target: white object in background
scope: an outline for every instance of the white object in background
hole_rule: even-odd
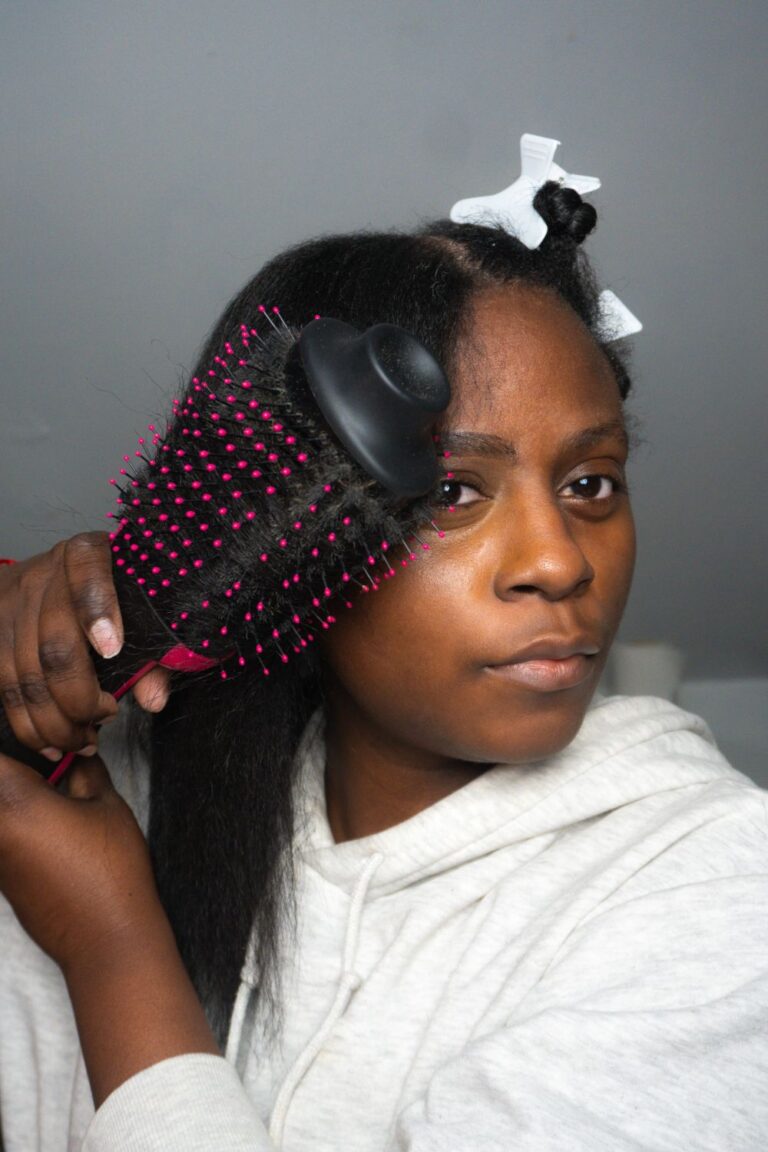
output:
[[[715,679],[684,681],[680,688],[678,703],[684,709],[704,718],[710,727],[720,749],[734,767],[748,775],[763,788],[768,788],[768,676],[725,680]]]
[[[677,702],[684,661],[683,652],[665,641],[614,643],[610,658],[613,691],[620,695],[651,695]]]

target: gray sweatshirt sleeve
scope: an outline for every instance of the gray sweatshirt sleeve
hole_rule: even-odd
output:
[[[132,1077],[112,1093],[97,1112],[82,1146],[82,1152],[213,1152],[270,1152],[274,1147],[252,1104],[247,1097],[233,1068],[221,1057],[203,1053],[179,1056],[158,1063]]]

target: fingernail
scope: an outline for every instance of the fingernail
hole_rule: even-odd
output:
[[[63,755],[62,751],[53,747],[48,747],[41,749],[41,754],[55,762],[59,761]]]
[[[95,754],[98,750],[96,745],[90,744],[80,750],[76,755],[85,756],[91,756]]]
[[[89,634],[94,646],[104,658],[110,658],[116,655],[120,650],[121,646],[116,633],[110,621],[106,618],[100,618],[91,625]]]

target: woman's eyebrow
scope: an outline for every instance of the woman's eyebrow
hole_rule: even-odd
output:
[[[442,449],[461,456],[501,457],[513,460],[517,460],[517,450],[511,442],[494,434],[454,431],[441,434],[439,444]],[[625,448],[629,448],[629,438],[624,424],[619,421],[611,421],[589,427],[564,437],[560,446],[563,451],[570,452],[588,449],[601,441],[612,437],[620,440]]]

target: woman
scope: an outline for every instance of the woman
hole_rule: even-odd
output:
[[[317,311],[363,327],[386,320],[421,338],[447,371],[454,395],[440,427],[445,473],[431,498],[430,550],[319,636],[316,650],[274,677],[155,682],[155,713],[132,716],[136,771],[125,772],[122,720],[101,733],[101,753],[79,758],[62,796],[10,758],[0,758],[0,938],[5,958],[0,993],[0,1103],[6,1152],[27,1149],[409,1149],[758,1149],[768,1120],[765,1038],[768,900],[765,793],[722,759],[704,723],[660,699],[604,698],[595,693],[629,593],[636,553],[626,480],[628,376],[601,331],[597,292],[579,246],[596,217],[574,192],[546,184],[534,202],[550,230],[534,251],[500,229],[440,222],[414,235],[361,234],[314,241],[275,258],[229,305],[200,358],[200,372],[265,299],[297,326]],[[0,692],[18,738],[51,754],[99,741],[96,724],[116,711],[88,671],[86,634],[97,619],[121,626],[111,591],[107,542],[96,534],[0,571]],[[149,851],[131,809],[111,786],[107,765],[148,831]]]

